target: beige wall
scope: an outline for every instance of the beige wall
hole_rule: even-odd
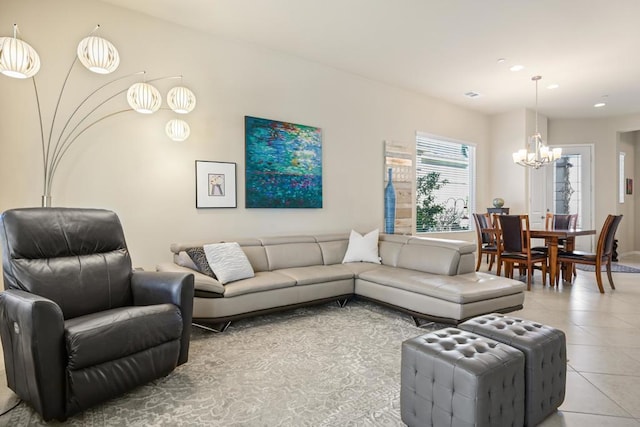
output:
[[[505,207],[510,207],[510,213],[526,213],[527,205],[526,195],[523,191],[526,187],[526,169],[512,162],[512,153],[524,147],[527,135],[526,122],[526,109],[520,109],[513,111],[495,115],[491,117],[491,142],[490,179],[491,197],[486,202],[486,206],[490,206],[493,198],[500,197],[505,200]]]
[[[633,178],[634,180],[633,191],[634,221],[634,237],[635,235],[633,251],[637,252],[640,251],[640,223],[637,224],[635,212],[640,212],[640,202],[639,189],[640,181],[638,181],[640,168],[640,131],[633,132],[634,138],[634,173]]]
[[[549,134],[551,143],[557,145],[582,144],[594,144],[594,178],[595,186],[594,190],[595,222],[597,229],[601,227],[607,214],[625,214],[617,235],[619,242],[619,255],[640,249],[636,244],[635,237],[636,224],[634,203],[618,204],[618,155],[620,151],[625,151],[629,157],[626,160],[626,168],[635,174],[634,149],[629,145],[633,143],[624,133],[640,129],[640,114],[612,118],[592,119],[573,119],[553,120],[549,121]]]
[[[634,195],[624,195],[624,203],[619,203],[618,210],[618,214],[623,214],[623,220],[620,224],[616,234],[619,241],[619,254],[635,250],[635,206]],[[635,175],[635,132],[624,132],[619,133],[618,152],[625,152],[624,179],[629,178],[633,179]],[[625,244],[621,244],[623,239]]]
[[[182,143],[171,142],[164,134],[164,125],[173,115],[165,110],[149,117],[130,113],[103,121],[85,133],[64,159],[54,183],[53,203],[59,206],[102,207],[115,210],[122,220],[135,265],[149,268],[170,258],[168,247],[170,242],[261,235],[347,231],[353,227],[363,232],[383,225],[383,140],[414,142],[416,130],[478,144],[478,199],[481,209],[495,196],[489,176],[489,119],[481,114],[267,49],[210,36],[95,1],[63,0],[52,2],[29,0],[3,0],[0,4],[0,34],[8,36],[14,21],[20,25],[22,35],[41,55],[42,68],[37,77],[46,128],[50,122],[55,100],[79,40],[98,23],[103,27],[100,34],[118,46],[122,62],[116,76],[147,69],[149,78],[180,74],[199,99],[196,110],[186,118],[193,130],[190,139]],[[323,209],[295,210],[244,209],[244,118],[245,114],[321,127],[323,131],[324,205]],[[42,161],[32,81],[21,81],[0,76],[0,180],[0,209],[39,205],[42,192]],[[194,160],[238,162],[238,209],[195,209]],[[73,71],[60,110],[60,118],[67,118],[71,109],[88,91],[113,77],[92,75],[79,65]],[[109,112],[124,105],[124,94],[110,104]],[[172,84],[165,80],[156,84],[164,95]]]
[[[629,135],[627,144],[634,145],[633,150],[628,156],[631,154],[633,160],[626,158],[625,163],[627,170],[627,177],[634,178],[634,194],[625,198],[625,208],[627,211],[620,226],[621,227],[626,223],[633,226],[625,230],[631,234],[622,235],[619,231],[616,235],[620,243],[624,236],[625,244],[619,251],[621,254],[640,251],[640,223],[638,222],[636,213],[640,207],[640,200],[637,189],[638,180],[637,171],[640,171],[640,154],[639,147],[640,139],[638,130],[640,130],[640,114],[631,114],[610,119],[611,126],[615,131],[617,135]],[[628,173],[630,167],[634,174]],[[629,148],[630,152],[633,149]],[[635,239],[632,238],[635,234]],[[625,213],[620,211],[618,213]]]

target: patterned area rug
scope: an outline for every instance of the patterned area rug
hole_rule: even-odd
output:
[[[0,372],[0,415],[2,415],[13,409],[17,405],[21,402],[17,395],[10,390],[7,386],[6,374],[3,368]],[[2,420],[1,416],[0,420]]]
[[[401,425],[399,404],[401,343],[405,340],[446,326],[435,324],[428,328],[417,328],[407,315],[371,303],[355,300],[342,309],[333,304],[304,308],[277,314],[239,321],[221,335],[193,328],[189,362],[179,367],[170,375],[69,419],[64,425],[77,426],[386,426]],[[31,426],[46,425],[30,407],[23,402],[0,418],[0,426]]]
[[[612,263],[611,272],[634,273],[640,273],[640,269],[638,268],[616,263]],[[595,266],[582,264],[577,264],[576,267],[578,270],[594,272],[595,270]],[[606,272],[606,265],[601,266],[601,271]]]

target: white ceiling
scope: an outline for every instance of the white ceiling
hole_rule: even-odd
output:
[[[230,39],[244,41],[311,60],[362,76],[421,93],[490,114],[524,107],[535,108],[535,85],[530,78],[535,75],[542,75],[539,92],[539,112],[553,118],[570,118],[601,117],[640,112],[640,0],[103,0],[110,3]],[[518,72],[508,71],[513,64],[525,65],[525,70]],[[481,97],[469,99],[463,95],[469,91],[479,92]],[[592,106],[599,101],[607,102],[607,107],[597,109]],[[558,83],[559,89],[545,89],[550,83]],[[497,63],[498,58],[506,58],[504,63]]]

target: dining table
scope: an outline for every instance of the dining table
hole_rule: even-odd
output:
[[[545,239],[546,245],[548,249],[549,273],[551,286],[554,286],[557,267],[558,243],[560,239],[566,239],[566,249],[569,251],[574,250],[575,246],[575,238],[578,236],[595,235],[597,230],[591,229],[530,229],[530,237]],[[566,269],[564,280],[571,280],[572,269]]]

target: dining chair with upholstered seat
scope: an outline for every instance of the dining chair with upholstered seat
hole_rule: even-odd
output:
[[[545,218],[545,230],[566,230],[575,229],[577,225],[578,214],[558,214],[547,212]],[[567,245],[567,239],[560,238],[562,239],[558,239],[558,246],[559,250],[571,250],[574,248]],[[536,246],[532,248],[532,250],[548,254],[548,249],[546,241],[544,246]],[[574,265],[572,269],[573,276],[577,275]],[[561,269],[566,270],[566,264],[561,264]]]
[[[482,260],[482,256],[487,255],[489,264],[488,270],[491,271],[497,255],[497,240],[495,234],[495,230],[491,222],[490,215],[487,213],[473,213],[476,228],[477,240],[477,258],[476,271],[479,270]],[[497,275],[500,275],[500,265],[498,265]]]
[[[545,230],[564,230],[575,229],[577,225],[578,214],[555,214],[547,211],[545,218]],[[545,246],[538,246],[531,249],[542,252],[545,252],[549,249]],[[565,239],[560,239],[558,243],[559,243],[559,247],[564,247],[566,243]]]
[[[557,214],[547,213],[546,223],[549,222],[549,225],[545,224],[545,229],[555,229],[564,230],[575,229],[577,225],[578,214]],[[558,244],[560,248],[565,247],[567,243],[565,239],[559,239]]]
[[[592,253],[580,251],[559,251],[557,260],[560,266],[564,263],[571,264],[581,264],[594,265],[597,283],[600,293],[604,293],[601,270],[602,265],[606,265],[607,275],[611,289],[615,289],[615,287],[611,273],[611,264],[613,256],[613,250],[615,234],[623,215],[608,215],[601,230],[597,245],[596,252]],[[555,279],[557,284],[559,281],[559,273],[557,273]]]
[[[563,230],[576,228],[578,216],[578,214],[561,214],[547,213],[545,220],[545,225],[546,229],[561,229]]]
[[[542,272],[543,286],[546,282],[547,264],[547,254],[531,250],[531,242],[529,220],[529,215],[498,215],[497,218],[500,228],[500,232],[496,234],[498,238],[498,263],[505,263],[505,276],[513,278],[513,269],[516,264],[522,268],[526,268],[527,282],[527,289],[531,290],[531,283],[535,264],[539,264]]]

